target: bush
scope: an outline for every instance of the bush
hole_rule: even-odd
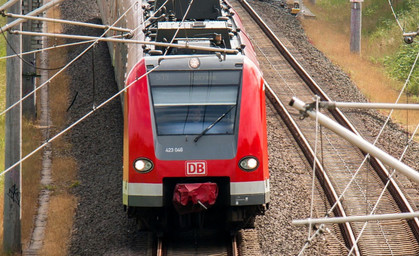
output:
[[[390,75],[395,78],[401,81],[405,81],[407,78],[410,72],[414,62],[419,52],[419,43],[415,43],[407,45],[405,44],[401,45],[397,53],[384,59],[384,63]],[[419,61],[418,61],[415,68],[412,73],[408,87],[408,92],[416,96],[419,96]]]

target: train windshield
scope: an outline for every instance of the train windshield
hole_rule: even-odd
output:
[[[234,130],[237,111],[238,94],[241,77],[241,71],[161,71],[149,73],[149,81],[153,102],[154,112],[157,130],[157,135],[196,135],[200,134],[211,125],[214,125],[204,133],[207,134],[234,134]],[[215,121],[222,117],[218,122]]]

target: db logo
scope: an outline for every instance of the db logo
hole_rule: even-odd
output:
[[[206,162],[204,161],[198,161],[196,162],[186,162],[186,176],[203,176],[207,175]]]

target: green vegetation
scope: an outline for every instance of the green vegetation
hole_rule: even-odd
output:
[[[411,70],[413,64],[419,51],[419,45],[417,42],[416,44],[406,45],[401,45],[396,53],[392,55],[388,56],[384,58],[384,63],[389,73],[392,77],[401,81],[405,81],[407,78]],[[419,98],[419,64],[418,62],[411,75],[410,80],[408,87],[409,92],[417,98]]]
[[[363,11],[362,29],[363,43],[362,54],[374,62],[385,66],[388,73],[392,78],[404,82],[407,78],[416,56],[419,50],[419,37],[416,37],[413,44],[408,45],[403,42],[402,32],[392,12],[388,0],[369,0],[364,2],[362,7]],[[346,0],[317,0],[317,6],[327,13],[325,20],[334,24],[344,33],[349,34],[350,30],[349,26],[350,22],[350,3]],[[391,0],[394,10],[402,28],[407,32],[414,32],[418,29],[419,23],[419,0]],[[419,99],[419,68],[416,67],[409,83],[409,92]]]
[[[80,185],[80,181],[77,180],[73,182],[69,187],[70,188],[74,188],[79,186]]]

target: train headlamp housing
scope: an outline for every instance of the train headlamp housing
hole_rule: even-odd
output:
[[[140,173],[147,173],[151,171],[154,167],[154,165],[152,161],[148,159],[144,158],[138,158],[133,162],[133,166],[136,171]]]
[[[189,67],[193,69],[195,69],[199,68],[200,64],[200,60],[198,58],[194,57],[194,58],[189,59]]]
[[[259,161],[255,157],[251,156],[249,156],[242,158],[239,162],[239,166],[242,170],[247,171],[253,171],[257,169],[259,165]]]

